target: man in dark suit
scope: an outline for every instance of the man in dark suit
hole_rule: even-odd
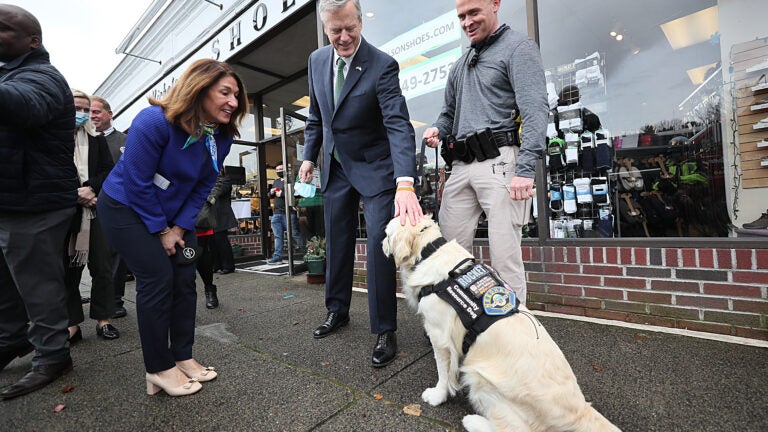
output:
[[[351,298],[358,208],[362,197],[367,233],[367,284],[370,314],[371,332],[378,335],[372,357],[372,365],[379,368],[393,361],[396,354],[396,285],[394,264],[384,256],[381,247],[385,226],[394,214],[405,224],[408,218],[413,225],[423,216],[412,186],[415,173],[415,139],[405,101],[400,90],[398,62],[361,38],[362,16],[359,0],[320,0],[319,10],[325,33],[332,44],[314,51],[310,56],[308,73],[310,104],[305,134],[304,161],[299,169],[302,181],[309,181],[322,147],[324,166],[321,173],[327,250],[326,293],[327,319],[314,332],[314,338],[323,338],[348,323]]]
[[[108,101],[98,96],[92,96],[90,118],[93,125],[99,133],[105,137],[114,164],[116,164],[122,155],[127,137],[126,134],[114,128],[112,124],[113,113],[110,105]],[[121,318],[127,315],[123,299],[125,291],[126,276],[128,272],[127,266],[116,251],[112,251],[113,269],[112,273],[115,299],[115,311],[112,318]]]

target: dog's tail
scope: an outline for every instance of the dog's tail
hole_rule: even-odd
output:
[[[572,430],[575,432],[622,432],[619,428],[614,425],[593,407],[588,403],[585,408],[581,412],[573,428],[568,430]]]

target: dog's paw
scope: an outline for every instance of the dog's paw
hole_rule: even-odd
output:
[[[448,396],[448,392],[444,389],[436,387],[425,389],[425,391],[422,394],[422,400],[428,403],[433,406],[437,406],[441,404],[446,401]]]
[[[493,426],[489,420],[482,416],[478,415],[468,415],[462,418],[462,423],[465,429],[469,432],[493,432]]]

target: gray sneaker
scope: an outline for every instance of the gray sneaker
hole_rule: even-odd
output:
[[[768,229],[768,212],[761,214],[761,217],[754,221],[749,223],[745,223],[742,228],[749,229]]]
[[[272,265],[279,264],[282,262],[282,259],[279,257],[274,257],[267,261],[267,265],[268,264]]]

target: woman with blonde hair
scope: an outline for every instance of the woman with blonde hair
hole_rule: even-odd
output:
[[[84,267],[87,263],[92,280],[91,286],[90,317],[97,321],[96,334],[106,340],[119,338],[119,331],[109,321],[113,314],[115,306],[113,281],[111,267],[111,252],[97,220],[96,206],[97,196],[101,189],[102,184],[113,167],[113,161],[105,138],[97,133],[90,120],[90,97],[80,90],[72,89],[75,108],[75,141],[74,162],[77,168],[79,184],[77,201],[78,207],[64,245],[65,254],[65,284],[67,291],[67,307],[69,318],[69,341],[71,345],[82,339],[82,332],[79,326],[84,320],[83,310],[79,288]]]
[[[214,184],[235,136],[239,136],[238,125],[247,112],[246,91],[240,78],[227,63],[203,58],[195,62],[186,70],[162,100],[149,99],[151,106],[143,110],[134,118],[126,141],[125,152],[105,182],[98,200],[98,209],[103,228],[108,239],[134,273],[136,280],[136,309],[146,373],[147,392],[151,395],[163,390],[171,396],[189,395],[200,390],[202,382],[213,380],[218,375],[213,367],[204,367],[192,357],[196,308],[195,271],[195,224],[197,216]]]

